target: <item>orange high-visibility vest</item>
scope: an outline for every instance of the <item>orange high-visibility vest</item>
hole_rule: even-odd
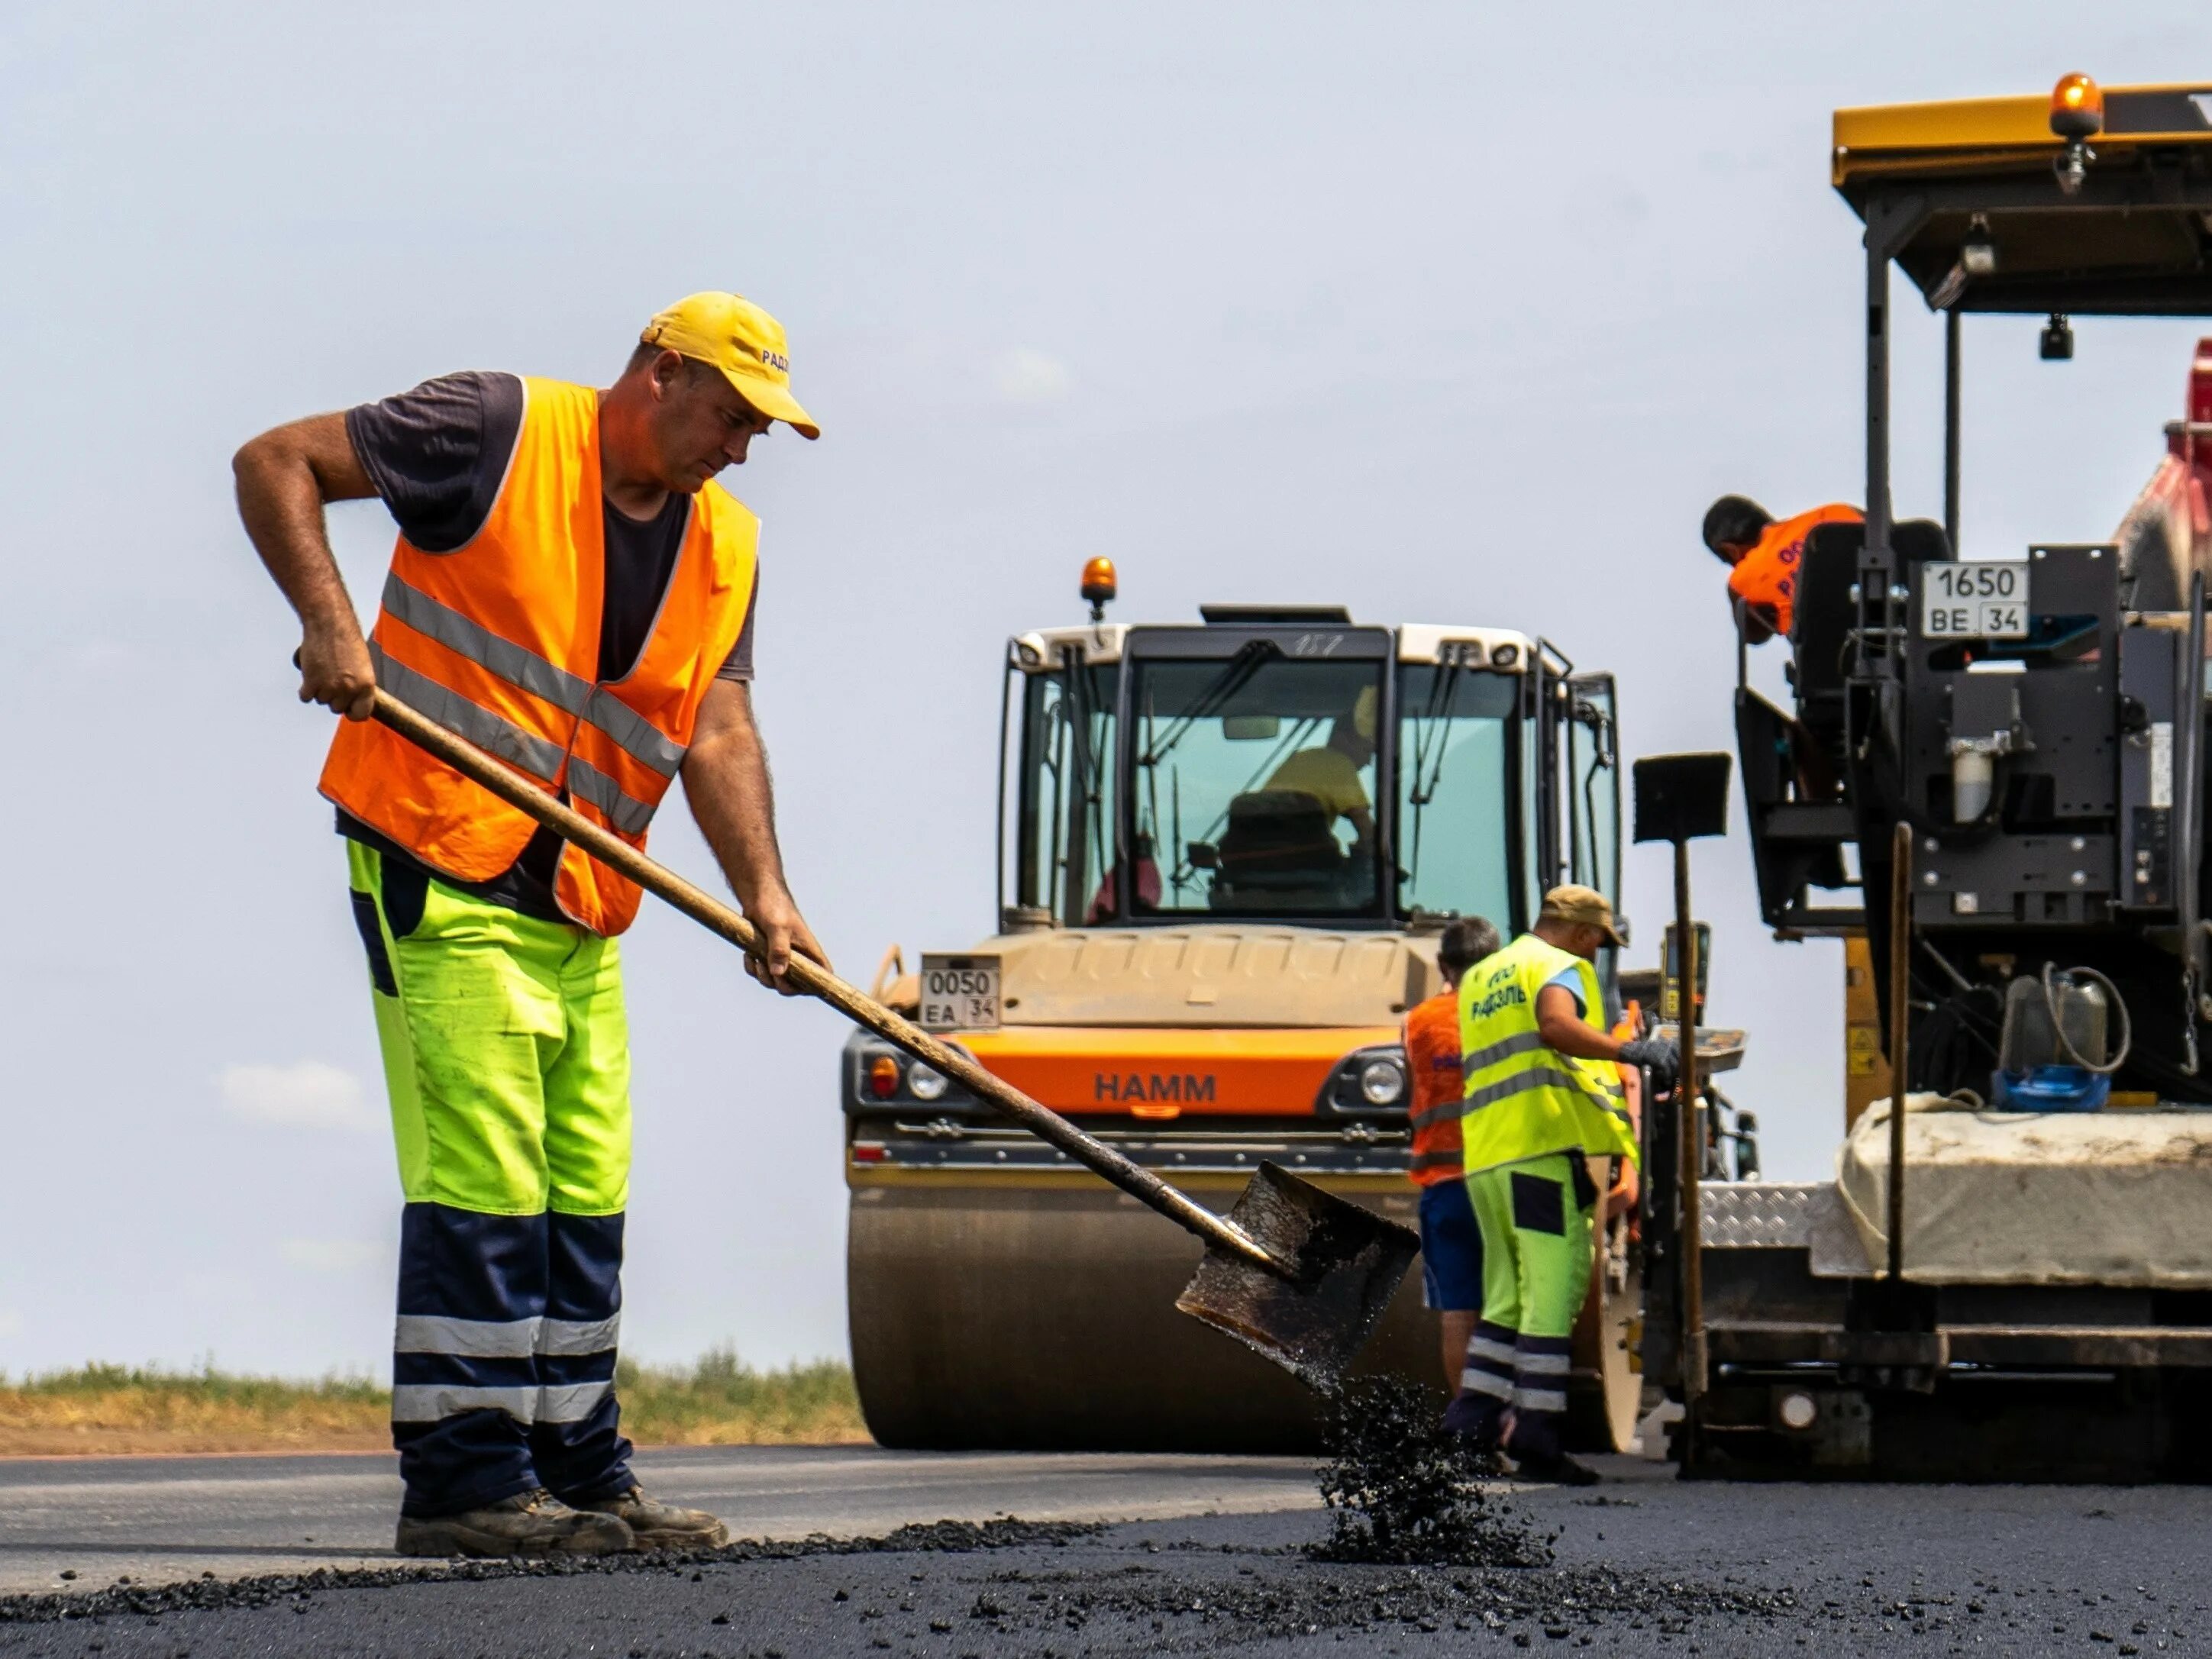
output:
[[[1463,1109],[1457,993],[1448,991],[1416,1005],[1406,1016],[1403,1039],[1409,1074],[1409,1115],[1412,1133],[1409,1173],[1413,1182],[1425,1186],[1462,1178],[1461,1118]]]
[[[1794,615],[1794,598],[1806,540],[1814,528],[1828,523],[1863,523],[1863,514],[1856,508],[1844,504],[1830,504],[1767,526],[1751,550],[1735,566],[1727,582],[1730,592],[1751,605],[1773,611],[1777,633],[1789,635]]]
[[[712,481],[696,493],[661,608],[638,660],[623,678],[601,683],[597,676],[605,571],[598,397],[592,388],[534,378],[525,380],[525,411],[508,471],[486,521],[471,542],[449,553],[430,554],[398,538],[369,647],[380,686],[396,698],[517,769],[631,845],[643,848],[652,816],[682,764],[704,697],[739,635],[753,588],[758,520]],[[462,881],[486,881],[511,866],[537,829],[535,822],[378,722],[341,721],[319,782],[325,796],[434,869]],[[562,848],[554,895],[565,915],[597,934],[618,934],[635,919],[641,895],[628,880],[568,845]]]

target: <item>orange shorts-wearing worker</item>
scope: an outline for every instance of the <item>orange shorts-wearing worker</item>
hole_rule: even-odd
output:
[[[691,812],[766,947],[756,975],[782,988],[793,951],[823,958],[786,885],[750,688],[758,520],[714,481],[778,420],[812,439],[817,428],[792,395],[782,326],[737,295],[700,293],[655,316],[609,389],[506,374],[451,374],[381,402],[282,426],[246,444],[234,463],[244,526],[302,624],[301,697],[343,714],[320,781],[347,845],[352,909],[366,951],[404,1190],[392,1414],[404,1491],[396,1547],[409,1555],[582,1554],[724,1542],[719,1520],[648,1498],[632,1475],[614,1384],[630,1146],[629,1058],[617,942],[641,902],[637,887],[369,717],[379,690],[493,755],[634,848],[678,776]],[[325,537],[325,504],[377,495],[400,527],[374,628],[366,640]]]
[[[1486,919],[1471,918],[1449,923],[1439,939],[1437,959],[1444,989],[1407,1012],[1402,1036],[1409,1070],[1409,1110],[1412,1130],[1410,1176],[1421,1190],[1419,1212],[1425,1305],[1439,1313],[1446,1387],[1455,1396],[1459,1392],[1468,1346],[1481,1309],[1483,1274],[1480,1234],[1465,1184],[1462,1157],[1461,1115],[1463,1109],[1457,990],[1465,971],[1500,948],[1499,933]]]

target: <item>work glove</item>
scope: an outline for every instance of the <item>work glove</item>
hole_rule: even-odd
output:
[[[1676,1043],[1661,1038],[1643,1038],[1631,1041],[1620,1046],[1618,1054],[1620,1062],[1649,1070],[1655,1089],[1662,1091],[1671,1091],[1680,1073],[1680,1055]]]

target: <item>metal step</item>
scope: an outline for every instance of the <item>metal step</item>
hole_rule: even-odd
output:
[[[1792,843],[1851,842],[1856,839],[1857,823],[1850,807],[1841,804],[1782,803],[1770,808],[1764,821],[1763,839],[1771,842]]]

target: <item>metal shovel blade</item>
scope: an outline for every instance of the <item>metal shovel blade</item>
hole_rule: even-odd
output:
[[[1263,1163],[1226,1218],[1289,1269],[1282,1275],[1211,1244],[1196,1273],[1177,1301],[1176,1308],[1242,1341],[1318,1391],[1332,1394],[1382,1315],[1419,1249],[1417,1233],[1325,1191],[1270,1163]]]

